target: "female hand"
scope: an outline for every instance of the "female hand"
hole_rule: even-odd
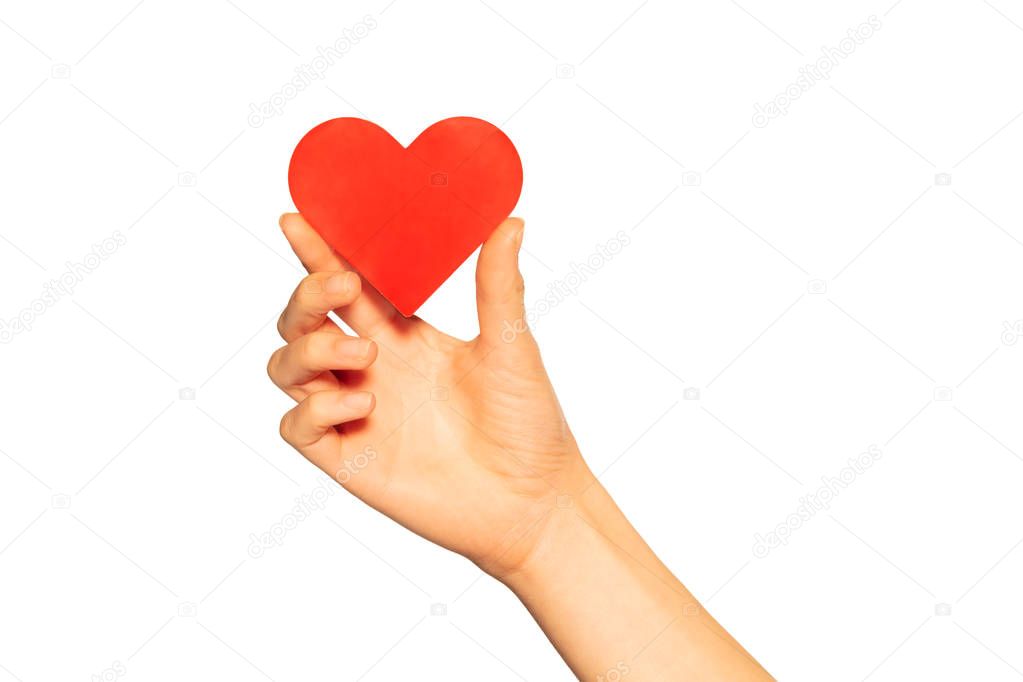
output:
[[[579,454],[542,363],[536,343],[523,322],[523,282],[516,263],[524,229],[521,219],[507,219],[482,247],[476,272],[480,335],[468,343],[444,334],[417,317],[404,319],[380,294],[364,283],[299,214],[285,214],[280,224],[295,252],[310,273],[295,290],[277,326],[287,345],[273,353],[267,369],[273,381],[299,403],[280,422],[283,438],[357,497],[425,538],[466,556],[497,577],[515,570],[530,553],[559,495],[586,485],[592,478]],[[326,314],[333,309],[359,336],[347,336]]]

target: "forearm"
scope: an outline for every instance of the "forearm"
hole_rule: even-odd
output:
[[[631,681],[704,679],[753,680],[772,679],[707,612],[647,546],[600,484],[594,480],[585,491],[553,512],[543,536],[522,568],[504,579],[532,614],[576,675],[583,680],[616,680],[627,675]]]

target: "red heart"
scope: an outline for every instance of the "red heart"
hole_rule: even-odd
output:
[[[378,125],[358,118],[337,118],[318,125],[301,138],[292,156],[289,169],[289,188],[296,207],[319,234],[405,316],[411,316],[510,213],[519,198],[522,182],[522,166],[517,152],[508,137],[491,123],[471,117],[456,117],[439,121],[422,132],[406,149]]]

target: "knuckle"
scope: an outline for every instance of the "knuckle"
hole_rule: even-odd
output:
[[[300,338],[295,344],[298,363],[303,367],[310,368],[317,366],[322,363],[327,351],[327,340],[323,338],[323,334],[316,332],[312,332]]]
[[[276,327],[279,335],[284,339],[287,340],[286,333],[286,328],[285,321],[287,309],[283,310],[278,319]]]
[[[293,440],[295,413],[294,409],[285,413],[282,417],[279,426],[279,434],[284,441],[291,444]]]
[[[325,392],[311,393],[305,400],[303,406],[307,414],[308,419],[314,424],[318,424],[325,420],[328,410],[328,397]]]
[[[523,298],[525,293],[525,284],[524,279],[521,273],[516,272],[513,283],[513,289],[514,293],[517,298]]]
[[[272,353],[269,358],[267,365],[267,373],[270,379],[278,386],[278,380],[281,358],[284,348],[280,348]]]

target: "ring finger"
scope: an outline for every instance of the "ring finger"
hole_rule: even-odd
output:
[[[376,358],[377,352],[376,344],[368,339],[347,336],[336,331],[321,330],[307,334],[274,352],[268,364],[268,374],[275,384],[294,398],[300,400],[311,393],[324,390],[336,389],[340,384],[330,370],[360,370],[368,368]]]

